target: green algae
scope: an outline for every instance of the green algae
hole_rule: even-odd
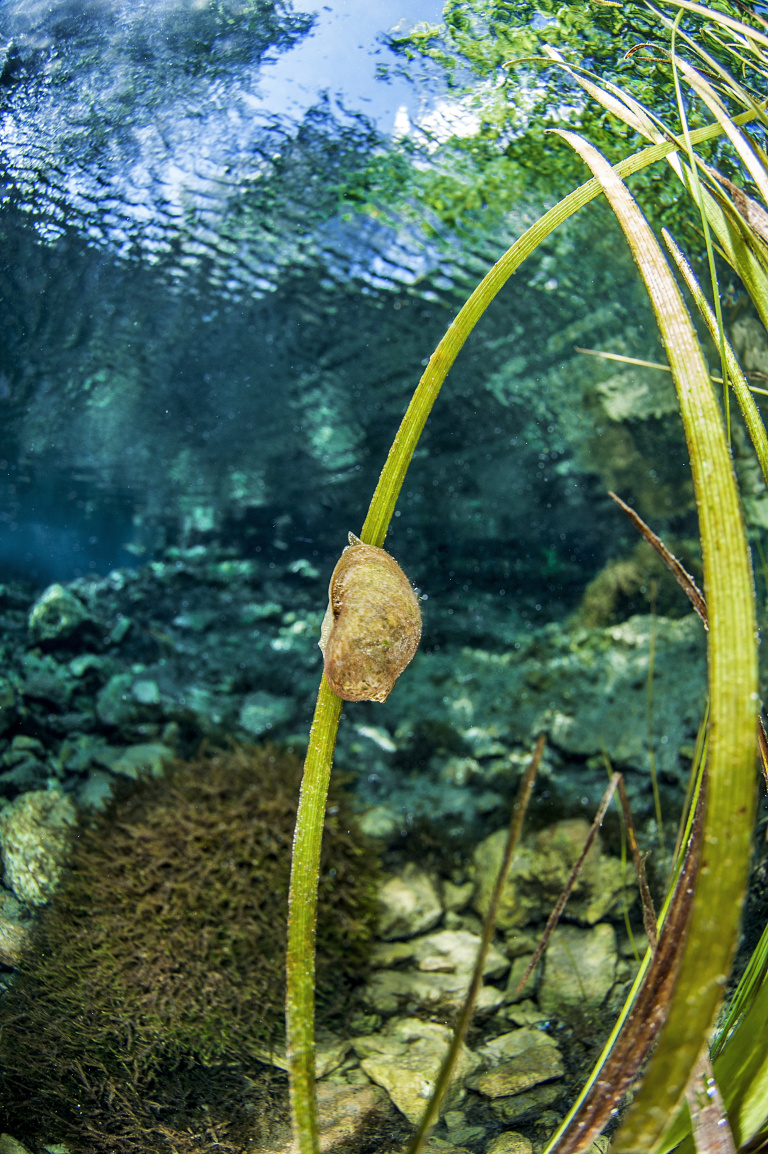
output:
[[[205,1102],[222,1135],[241,1129],[241,1140],[264,1138],[267,1116],[280,1118],[285,1078],[268,1067],[270,1051],[280,1052],[283,1030],[285,918],[291,839],[301,767],[296,758],[269,745],[217,752],[177,766],[164,780],[141,783],[78,835],[70,868],[53,902],[41,918],[3,1006],[0,1027],[0,1100],[15,1134],[25,1139],[65,1140],[72,1149],[95,1152],[167,1149],[171,1134],[179,1152],[199,1148],[189,1136],[199,1130],[200,1101]],[[354,987],[365,973],[374,909],[375,857],[355,833],[342,792],[333,796],[322,853],[318,939],[318,1000],[322,1025],[342,1030]]]

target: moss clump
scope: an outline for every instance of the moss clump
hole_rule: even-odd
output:
[[[297,758],[267,746],[216,753],[176,767],[165,779],[142,784],[79,835],[63,885],[37,925],[30,948],[0,1009],[0,1103],[15,1134],[28,1139],[65,1140],[74,1150],[103,1151],[206,1150],[211,1141],[264,1142],[271,1101],[283,1098],[284,1078],[258,1060],[280,1045],[283,1027],[285,929],[291,842],[301,771]],[[375,906],[375,860],[353,828],[344,796],[337,791],[329,807],[321,867],[317,981],[320,1024],[340,1027],[352,989],[364,972]]]

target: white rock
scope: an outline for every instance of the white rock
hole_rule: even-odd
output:
[[[404,939],[421,934],[435,926],[442,916],[443,910],[435,885],[428,875],[410,862],[402,872],[391,877],[379,892],[380,911],[378,936],[383,940]]]
[[[372,962],[375,967],[386,967],[406,961],[414,961],[422,972],[432,972],[472,974],[481,941],[480,937],[465,930],[443,930],[414,938],[408,941],[382,944],[374,948]],[[488,950],[483,969],[484,976],[488,978],[500,978],[509,969],[509,960],[492,945]]]
[[[381,1015],[390,1015],[404,1010],[412,1012],[417,1006],[427,1009],[439,1006],[447,1010],[461,1008],[471,979],[465,974],[425,973],[418,970],[380,970],[372,975],[363,992],[364,1001]],[[483,986],[479,991],[475,1006],[477,1011],[486,1013],[499,1007],[503,1000],[503,991],[491,986]]]
[[[381,943],[374,948],[373,965],[380,968],[374,972],[364,991],[364,999],[380,1013],[389,1014],[417,1005],[428,1007],[440,1004],[457,1009],[462,1003],[468,990],[481,940],[478,936],[463,930],[443,930],[403,942]],[[484,978],[502,977],[510,963],[503,954],[491,946],[484,964]],[[483,986],[479,992],[476,1009],[486,1012],[500,1005],[504,997],[503,992],[491,986]],[[388,969],[408,961],[414,964],[410,969]]]
[[[525,1054],[529,1054],[538,1049],[558,1049],[556,1041],[550,1036],[542,1031],[532,1028],[520,1028],[497,1036],[477,1050],[477,1054],[485,1062],[494,1065]]]

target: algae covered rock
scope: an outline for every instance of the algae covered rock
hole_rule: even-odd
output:
[[[481,940],[479,936],[466,931],[445,930],[401,942],[383,943],[375,946],[372,955],[373,973],[363,992],[364,1000],[379,1013],[392,1014],[402,1007],[439,1007],[459,1009],[469,988]],[[509,967],[508,959],[492,946],[488,951],[483,970],[484,979],[494,979],[503,976]],[[479,1011],[487,1011],[500,1005],[503,999],[502,991],[492,986],[482,986],[478,993],[475,1007]],[[406,968],[402,968],[405,963],[412,963]]]
[[[590,823],[580,817],[561,821],[543,830],[533,839],[526,839],[515,855],[502,892],[497,922],[499,929],[516,929],[547,917],[561,893],[586,841]],[[566,908],[566,916],[591,926],[605,917],[625,892],[629,903],[634,899],[634,874],[615,857],[603,855],[598,836],[590,848]],[[503,857],[507,836],[503,828],[482,841],[475,851],[476,884],[475,907],[484,917],[487,913],[492,891]]]
[[[33,643],[57,641],[67,639],[89,619],[88,611],[79,599],[69,590],[58,584],[53,584],[46,590],[30,610],[28,625],[30,639]]]
[[[56,890],[68,853],[77,819],[74,805],[70,797],[57,790],[41,790],[22,794],[0,812],[0,842],[6,882],[20,901],[28,905],[43,906]]]
[[[615,980],[617,956],[615,931],[611,925],[604,923],[588,929],[564,925],[556,928],[547,947],[544,964],[544,971],[538,994],[538,1000],[542,1009],[550,1013],[557,1013],[573,1006],[598,1007],[603,1003]]]
[[[522,1093],[539,1085],[563,1077],[564,1069],[560,1052],[554,1040],[546,1034],[534,1028],[521,1028],[493,1039],[478,1051],[478,1056],[489,1067],[467,1080],[467,1085],[486,1097],[494,1099]]]
[[[436,888],[429,875],[412,863],[408,863],[401,872],[391,877],[379,892],[380,914],[378,932],[382,939],[389,940],[413,937],[430,929],[441,919],[443,908]]]
[[[445,1026],[412,1018],[395,1018],[388,1023],[386,1029],[380,1033],[354,1039],[353,1044],[364,1071],[373,1081],[385,1089],[396,1106],[413,1124],[417,1123],[432,1092],[437,1075],[452,1038],[452,1031]],[[479,1059],[463,1044],[457,1060],[453,1081],[441,1106],[444,1110],[456,1105],[464,1096],[463,1083],[469,1073],[478,1066]]]
[[[506,1131],[493,1139],[486,1149],[485,1154],[532,1154],[533,1148],[531,1141],[526,1136],[514,1131]]]
[[[197,1102],[203,1065],[212,1121],[222,1129],[249,1124],[255,1149],[260,1147],[259,1112],[248,1099],[264,1082],[285,1076],[260,1064],[280,1045],[283,1028],[286,910],[291,843],[302,764],[294,756],[264,747],[228,751],[178,765],[163,778],[123,784],[121,796],[79,829],[68,870],[53,901],[37,923],[0,1012],[0,1105],[23,1138],[36,1126],[35,1137],[67,1141],[71,1136],[92,1153],[144,1151],[143,1134],[172,1115],[182,1130],[187,1125],[184,1101]],[[375,914],[375,859],[357,835],[344,794],[334,791],[322,849],[317,947],[317,991],[321,1026],[339,1026],[349,1012],[353,986],[364,976]],[[34,866],[19,850],[30,809],[42,813],[56,834],[75,812],[70,800],[55,793],[25,795],[1,814],[6,873],[29,901],[37,896],[23,886]],[[39,897],[48,897],[55,872],[49,864],[42,873],[35,863],[34,877],[51,879]],[[219,1076],[230,1086],[219,1102],[215,1088]]]

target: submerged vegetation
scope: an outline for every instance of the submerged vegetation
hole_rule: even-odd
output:
[[[623,229],[650,298],[677,390],[698,506],[708,624],[709,684],[706,754],[692,769],[692,805],[673,880],[659,923],[658,947],[652,943],[615,1030],[581,1097],[547,1149],[581,1150],[604,1128],[654,1042],[656,1046],[617,1140],[618,1151],[655,1149],[674,1120],[683,1125],[690,1105],[694,1136],[699,1133],[699,1079],[707,1086],[709,1039],[738,937],[740,911],[747,879],[755,798],[757,667],[754,595],[745,527],[730,451],[730,383],[767,479],[766,435],[750,389],[731,352],[722,321],[712,238],[745,286],[762,321],[768,319],[768,215],[752,191],[768,206],[768,160],[759,126],[753,138],[741,124],[768,125],[761,95],[768,70],[768,23],[759,17],[744,25],[727,5],[708,9],[687,0],[669,0],[675,20],[648,4],[628,6],[631,13],[642,12],[653,30],[631,45],[622,40],[625,59],[652,40],[668,78],[660,99],[655,82],[645,93],[647,107],[586,56],[581,17],[557,8],[566,28],[575,24],[581,59],[567,60],[559,49],[555,13],[544,4],[528,13],[552,39],[539,49],[620,127],[607,130],[612,145],[629,131],[651,142],[651,147],[613,167],[592,143],[558,125],[557,132],[591,169],[594,179],[556,205],[503,256],[464,305],[432,357],[408,409],[383,470],[360,536],[365,543],[382,546],[412,454],[442,383],[476,321],[511,274],[557,225],[602,191]],[[292,867],[287,1010],[293,1110],[301,1154],[315,1154],[317,1143],[313,1092],[312,931],[319,838],[341,704],[324,680],[320,687],[303,782]],[[724,395],[721,412],[689,312],[656,237],[621,178],[666,158],[700,215],[715,301],[716,320],[673,238],[664,237],[720,349]],[[732,1075],[723,1093],[742,1109],[731,1121],[739,1144],[751,1141],[768,1120],[768,1099],[759,1089],[764,1065],[765,948],[760,945],[745,988],[740,988],[730,1026],[739,1036],[738,1055],[724,1036],[720,1065]],[[448,32],[463,59],[478,27],[483,44],[500,44],[487,25],[488,6],[456,3],[449,7]],[[733,147],[730,158],[749,193],[693,149],[721,137]],[[469,63],[492,78],[510,62],[474,54]],[[503,84],[491,135],[500,127],[514,137]],[[625,6],[607,4],[606,23],[626,34]],[[681,23],[687,9],[704,18],[691,31]],[[692,116],[681,93],[683,79],[697,109]],[[431,32],[422,35],[422,50],[436,56]],[[682,40],[694,63],[679,59],[675,50]],[[426,1129],[424,1124],[411,1150],[420,1150]],[[454,57],[442,54],[442,67],[454,68]],[[469,994],[462,1019],[467,1022],[473,1001]],[[738,69],[738,81],[721,61]],[[664,124],[674,113],[680,125]]]
[[[89,1152],[196,1149],[192,1135],[213,1125],[221,1137],[263,1140],[284,1112],[285,1077],[269,1065],[283,1051],[285,917],[290,845],[301,765],[293,755],[267,747],[238,747],[177,765],[164,779],[144,782],[79,831],[68,872],[57,895],[37,925],[14,982],[0,1009],[0,1103],[5,1124],[20,1138],[64,1140],[73,1150]],[[338,1029],[349,1016],[352,991],[365,975],[374,911],[376,860],[354,828],[344,793],[336,790],[324,841],[318,934],[318,995],[322,1025]]]

